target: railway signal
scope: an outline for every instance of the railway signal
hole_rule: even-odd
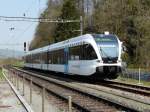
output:
[[[26,51],[26,42],[24,42],[24,51]]]

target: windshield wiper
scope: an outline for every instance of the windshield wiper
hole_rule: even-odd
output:
[[[103,51],[101,47],[100,46],[100,50],[110,61],[112,57],[107,54],[104,50]]]

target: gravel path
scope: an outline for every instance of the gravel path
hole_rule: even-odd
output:
[[[12,90],[9,85],[6,81],[0,81],[0,112],[26,112],[25,108],[23,107],[21,103],[16,96]]]

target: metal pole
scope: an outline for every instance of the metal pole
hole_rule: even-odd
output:
[[[15,86],[15,74],[13,72],[13,83]]]
[[[84,17],[80,16],[80,35],[83,35],[83,18]]]
[[[11,72],[9,70],[9,79],[11,82]]]
[[[72,112],[72,97],[71,96],[67,97],[69,98],[68,101],[69,108],[69,112]]]
[[[14,73],[12,71],[12,83],[14,83]]]
[[[31,76],[30,83],[30,104],[32,104],[32,78]]]
[[[12,83],[12,76],[10,72],[9,73],[10,80]]]
[[[16,86],[16,72],[14,72],[14,86]]]
[[[13,73],[11,71],[11,81],[13,84]]]
[[[141,79],[140,74],[141,76],[141,71],[139,67],[139,84],[141,84],[141,80],[140,82]]]
[[[10,81],[10,76],[9,72],[5,72],[7,76],[7,77]]]
[[[13,73],[11,74],[12,76],[12,84],[13,82]]]
[[[42,96],[42,112],[46,111],[44,110],[45,100],[45,88],[43,84]]]
[[[10,81],[12,80],[11,73],[9,71],[9,75]]]
[[[11,76],[9,71],[8,73],[8,77],[11,82]]]
[[[11,76],[9,71],[8,73],[8,77],[11,82]]]
[[[19,91],[19,76],[17,72],[16,76],[17,80],[17,88]]]
[[[25,92],[24,83],[24,74],[23,77],[23,95],[22,93],[23,97]]]
[[[15,85],[17,88],[17,73],[15,73]]]

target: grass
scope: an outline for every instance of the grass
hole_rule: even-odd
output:
[[[4,78],[2,74],[2,69],[0,67],[0,81]]]
[[[11,65],[19,67],[23,67],[24,65],[24,64],[23,60],[14,59],[10,58],[6,59],[1,59],[0,61],[0,65]]]
[[[18,62],[14,62],[13,65],[14,66],[19,67],[23,67],[24,66],[24,62],[22,61],[16,61]]]
[[[139,81],[135,79],[127,78],[120,76],[115,80],[123,83],[135,84],[138,85]],[[141,85],[145,86],[149,86],[150,88],[150,81],[140,81],[141,83]]]

